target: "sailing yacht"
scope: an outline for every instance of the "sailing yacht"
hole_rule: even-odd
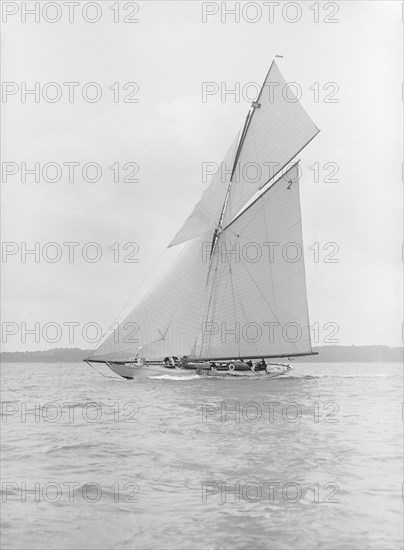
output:
[[[256,101],[252,103],[244,123],[203,195],[167,247],[178,247],[179,252],[171,267],[86,360],[89,364],[104,363],[117,375],[130,379],[145,373],[175,369],[176,373],[189,374],[191,368],[198,374],[258,377],[283,375],[290,370],[290,365],[270,361],[313,354],[311,345],[305,273],[299,187],[300,165],[294,158],[320,132],[290,90],[275,61],[271,65]]]

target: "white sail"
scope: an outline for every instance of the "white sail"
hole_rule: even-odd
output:
[[[273,61],[257,100],[259,107],[255,108],[251,118],[237,163],[237,169],[233,180],[224,218],[224,226],[228,224],[245,205],[251,197],[288,164],[313,138],[320,131],[303,108],[293,93],[293,87],[288,86],[277,65]]]
[[[151,290],[145,297],[108,337],[92,355],[90,359],[124,361],[133,359],[138,355],[149,358],[159,358],[169,355],[188,355],[193,348],[200,326],[202,309],[209,262],[203,255],[203,243],[212,240],[212,232],[186,244],[174,264],[169,271]]]
[[[306,290],[297,164],[276,182],[255,202],[221,233],[216,245],[208,280],[201,329],[193,354],[197,358],[224,358],[292,355],[311,353],[311,348]]]
[[[89,359],[101,361],[131,361],[139,355],[148,359],[187,355],[197,359],[223,359],[285,356],[311,354],[311,348],[306,288],[300,206],[298,167],[297,163],[258,197],[253,196],[280,172],[319,131],[298,102],[294,100],[277,66],[272,63],[259,97],[250,110],[241,137],[237,136],[219,170],[184,224],[171,242],[170,247],[188,240],[172,267],[125,319],[114,332],[107,337]],[[252,172],[246,167],[256,164],[259,177],[251,178]]]
[[[239,140],[239,132],[229,150],[223,161],[220,163],[218,171],[212,177],[211,182],[194,208],[192,213],[186,220],[181,228],[170,243],[170,247],[186,241],[201,235],[210,229],[214,230],[217,225],[225,198],[230,179],[231,173],[234,163],[236,151]]]
[[[239,154],[223,221],[226,226],[246,204],[250,198],[289,163],[298,153],[319,131],[293,93],[293,88],[288,86],[277,65],[273,61],[256,103],[260,106],[255,108],[248,124]],[[169,245],[173,246],[198,236],[206,231],[217,227],[230,180],[231,172],[236,157],[239,138],[238,134],[218,171],[212,178],[211,182],[192,212]]]

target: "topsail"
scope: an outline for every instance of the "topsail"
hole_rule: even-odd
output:
[[[201,234],[209,229],[213,230],[218,226],[220,214],[230,179],[229,171],[234,168],[233,180],[224,219],[225,224],[231,221],[234,217],[245,205],[251,197],[282,170],[315,136],[320,131],[307,114],[287,84],[279,70],[277,64],[273,62],[263,84],[259,96],[248,114],[244,129],[237,137],[217,172],[192,213],[169,245],[172,246]],[[242,142],[237,144],[239,137]],[[237,156],[237,145],[239,149]]]

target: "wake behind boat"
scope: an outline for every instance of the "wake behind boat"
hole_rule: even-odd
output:
[[[320,132],[289,88],[277,65],[273,61],[256,101],[252,103],[243,126],[205,192],[167,248],[176,246],[180,251],[171,267],[86,361],[90,363],[104,363],[116,374],[126,379],[153,372],[169,372],[170,366],[176,374],[193,372],[198,375],[217,376],[271,377],[284,375],[292,368],[288,365],[269,361],[313,354],[311,346],[305,275],[299,189],[300,165],[292,160]]]

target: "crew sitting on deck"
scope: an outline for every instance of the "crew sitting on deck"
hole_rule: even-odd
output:
[[[258,371],[266,370],[266,363],[264,359],[263,357],[259,363],[258,361],[255,367],[255,370]]]
[[[173,357],[165,357],[164,362],[165,367],[168,368],[175,368],[175,361]]]

